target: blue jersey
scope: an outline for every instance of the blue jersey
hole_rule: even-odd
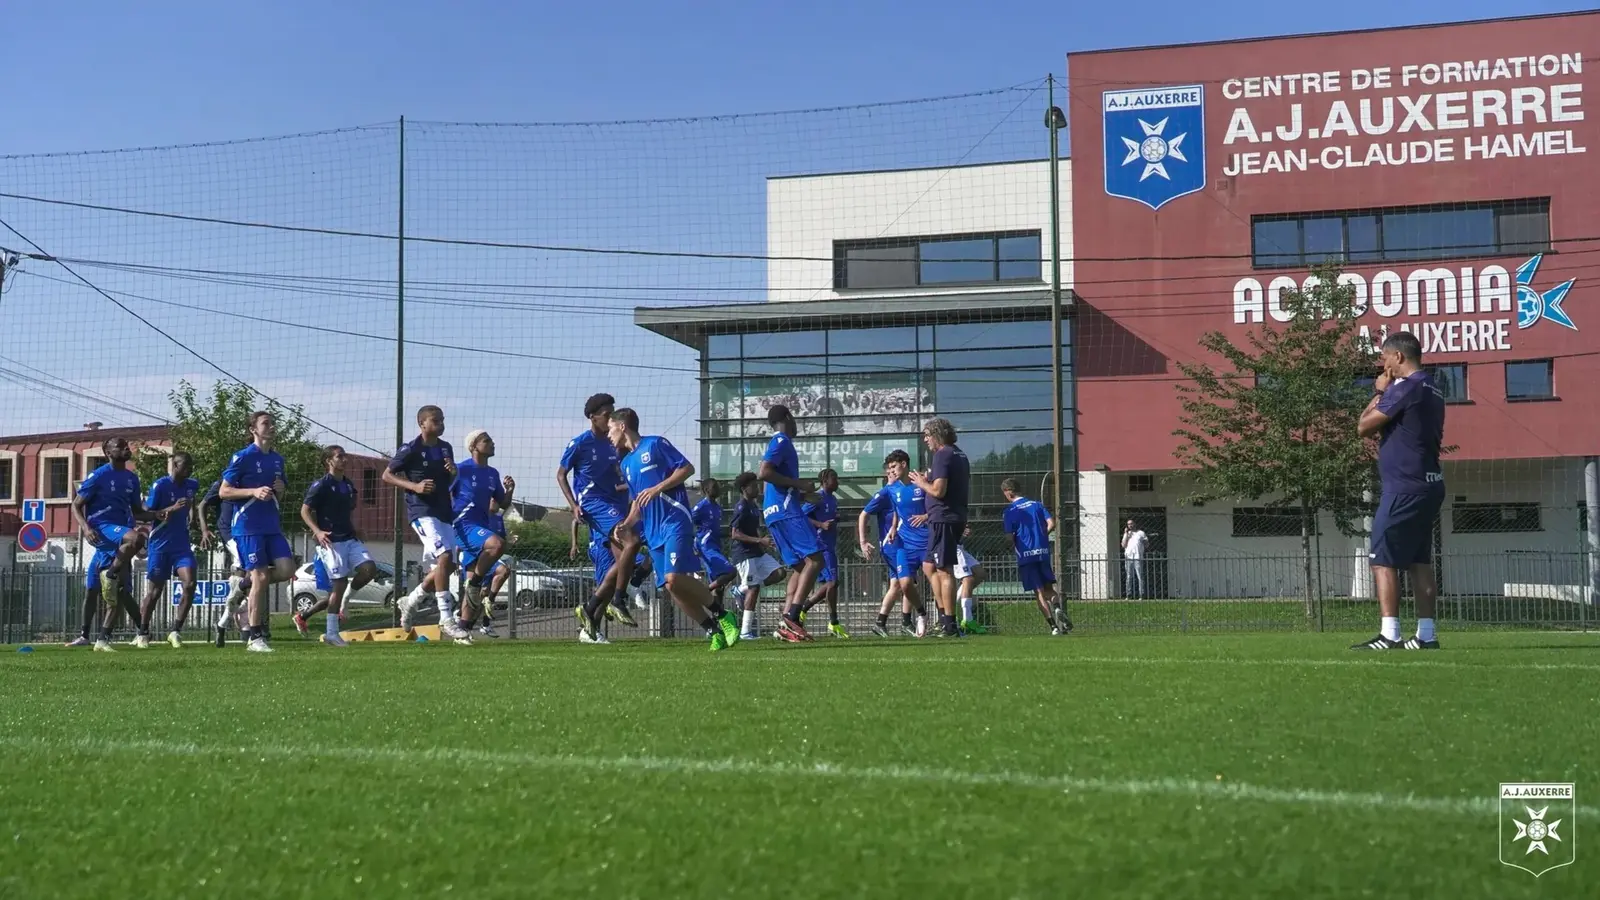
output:
[[[722,553],[721,524],[723,511],[720,505],[709,498],[704,498],[692,509],[692,517],[696,531],[696,547],[712,550],[718,553]]]
[[[929,542],[929,529],[926,523],[920,526],[913,525],[910,521],[912,517],[926,515],[926,504],[924,491],[912,483],[897,481],[889,484],[885,489],[889,494],[894,506],[894,512],[899,519],[898,536],[899,545],[910,550],[926,550]]]
[[[250,490],[261,487],[273,487],[275,482],[281,479],[285,481],[286,464],[282,456],[275,451],[264,451],[253,443],[234,454],[223,474],[223,481],[235,488]],[[249,499],[235,502],[235,508],[230,531],[234,537],[281,534],[278,500],[275,496],[268,500]]]
[[[474,525],[494,530],[494,515],[490,510],[491,500],[503,509],[507,503],[507,499],[500,474],[493,466],[480,466],[469,458],[460,463],[452,489],[453,505],[453,522],[462,525]]]
[[[488,520],[487,527],[493,532],[503,538],[506,537],[506,532],[503,513],[497,512],[488,516]]]
[[[1382,426],[1378,456],[1378,467],[1383,494],[1426,493],[1443,490],[1444,480],[1440,462],[1445,416],[1445,404],[1443,394],[1426,371],[1420,371],[1394,381],[1383,393],[1376,408],[1391,418]]]
[[[1049,555],[1051,549],[1048,524],[1049,516],[1044,506],[1039,502],[1019,497],[1006,508],[1003,515],[1003,528],[1012,538],[1018,560],[1022,561]]]
[[[770,483],[765,483],[763,515],[767,523],[804,516],[803,498],[800,492],[793,488],[780,488]],[[781,432],[774,434],[762,459],[763,463],[770,463],[777,474],[793,479],[799,479],[798,456],[791,437]]]
[[[451,496],[452,477],[446,464],[453,464],[453,449],[448,442],[441,440],[429,447],[419,435],[400,447],[388,465],[388,471],[402,474],[405,479],[414,483],[430,480],[434,482],[433,490],[425,495],[406,491],[405,496],[407,515],[413,520],[430,517],[447,523],[452,519]]]
[[[79,485],[77,494],[85,499],[84,511],[87,523],[92,526],[112,525],[134,527],[134,508],[139,502],[140,486],[137,474],[128,469],[117,469],[108,463],[100,466]]]
[[[618,451],[607,437],[596,435],[591,429],[570,440],[561,458],[560,466],[572,473],[572,489],[579,505],[595,500],[616,504],[624,502],[626,489],[621,473]]]
[[[804,504],[803,510],[808,519],[820,523],[834,522],[834,528],[817,529],[819,540],[826,549],[836,550],[838,530],[838,505],[835,497],[827,491],[820,491],[816,502]]]
[[[171,506],[180,499],[187,499],[191,505],[175,512],[153,528],[149,540],[149,546],[152,551],[186,550],[191,548],[190,532],[188,527],[189,513],[195,502],[199,486],[197,480],[190,478],[178,483],[169,476],[162,476],[152,485],[145,503],[147,510],[160,510]]]
[[[207,490],[201,501],[202,511],[209,507],[214,506],[216,510],[217,533],[224,533],[229,532],[235,511],[235,505],[233,501],[221,499],[220,492],[221,480],[217,479]]]
[[[313,511],[313,516],[318,528],[327,533],[332,541],[340,542],[354,539],[353,513],[357,494],[354,485],[348,478],[329,474],[319,479],[308,488],[302,503]]]
[[[634,496],[667,480],[677,470],[688,462],[668,440],[658,436],[646,436],[621,462],[621,471],[629,489]],[[642,509],[641,528],[646,542],[653,547],[664,546],[674,531],[692,539],[694,527],[686,490],[682,484],[660,494]]]
[[[897,542],[893,542],[888,539],[893,526],[894,512],[894,506],[893,499],[888,487],[884,487],[865,505],[864,509],[867,513],[875,515],[878,528],[878,536],[880,545],[887,547],[897,546]]]

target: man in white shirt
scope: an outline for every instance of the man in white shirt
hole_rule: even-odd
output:
[[[1131,518],[1126,523],[1122,536],[1121,544],[1124,566],[1124,593],[1127,598],[1144,599],[1146,595],[1146,585],[1144,575],[1144,558],[1149,539],[1147,535]]]

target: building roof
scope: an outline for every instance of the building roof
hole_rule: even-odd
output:
[[[865,296],[834,300],[766,302],[674,307],[637,307],[634,312],[635,324],[687,346],[698,348],[703,335],[768,330],[800,330],[814,328],[882,327],[890,325],[974,322],[1015,319],[1020,311],[1036,315],[1051,308],[1051,291],[1046,287],[997,292],[944,294],[914,297],[883,297]],[[1062,288],[1063,305],[1070,305],[1077,297],[1070,289]]]
[[[933,171],[1021,165],[1048,165],[1049,161],[1048,157],[1022,159],[935,165],[896,167],[876,169],[846,170],[831,170],[818,172],[771,175],[767,176],[768,181],[849,176],[859,176],[926,171]],[[1063,152],[1058,158],[1062,161],[1066,161],[1071,157]]]
[[[1311,38],[1384,32],[1433,29],[1551,18],[1596,15],[1595,9],[1563,12],[1542,13],[1447,22],[1422,23],[1406,25],[1246,37],[1195,42],[1104,48],[1090,50],[1068,51],[1068,60],[1075,56],[1100,55],[1104,54],[1252,43],[1288,39]]]
[[[102,441],[117,437],[129,440],[163,440],[169,436],[171,426],[164,424],[152,424],[137,426],[87,429],[59,432],[5,436],[0,436],[0,445],[59,443],[71,443],[94,440]]]

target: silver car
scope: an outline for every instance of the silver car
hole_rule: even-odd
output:
[[[358,606],[391,606],[393,599],[393,568],[385,563],[376,562],[379,572],[373,581],[346,596],[346,604]],[[327,596],[328,592],[318,589],[312,563],[306,563],[296,570],[291,586],[291,594],[294,610],[303,613]]]

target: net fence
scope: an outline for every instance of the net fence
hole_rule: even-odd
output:
[[[769,434],[766,411],[780,402],[796,412],[801,474],[838,473],[839,597],[848,628],[870,626],[888,581],[881,561],[862,558],[857,513],[883,487],[885,454],[902,449],[922,468],[921,423],[936,414],[954,421],[973,468],[971,554],[983,564],[982,620],[1006,631],[1045,628],[1018,576],[1000,481],[1015,477],[1024,496],[1050,500],[1055,457],[1050,312],[1052,214],[1045,112],[1051,87],[1045,80],[944,98],[786,112],[644,121],[516,124],[405,121],[256,140],[124,150],[0,157],[0,246],[6,253],[0,348],[0,529],[11,545],[4,560],[7,635],[71,633],[87,557],[68,510],[76,485],[103,460],[100,441],[119,434],[156,453],[207,427],[208,447],[248,442],[225,400],[238,385],[253,406],[281,405],[312,442],[346,447],[364,541],[404,587],[416,582],[421,548],[381,471],[425,403],[441,407],[459,459],[469,430],[495,436],[494,466],[517,482],[506,541],[521,565],[501,596],[515,634],[571,637],[570,608],[593,588],[585,528],[575,529],[555,475],[568,442],[585,430],[584,399],[601,391],[639,412],[642,432],[665,436],[722,489],[728,511],[735,477],[758,468]],[[1084,493],[1072,444],[1075,379],[1180,379],[1147,371],[1142,356],[1210,360],[1198,345],[1153,347],[1134,339],[1142,320],[1235,313],[1240,327],[1280,323],[1282,285],[1264,277],[1260,297],[1230,298],[1223,279],[1137,248],[1092,281],[1075,277],[1074,223],[1063,192],[1059,226],[1069,313],[1062,331],[1065,472],[1057,567],[1083,628],[1308,628],[1371,615],[1363,536],[1343,534],[1324,513],[1305,551],[1299,515],[1273,497],[1192,503],[1193,485],[1178,470],[1110,474]],[[1448,616],[1483,623],[1586,624],[1591,564],[1583,459],[1448,460],[1451,481],[1474,485],[1445,506],[1437,551]],[[1364,264],[1366,222],[1343,218],[1336,249],[1324,224],[1271,224],[1257,249],[1294,276],[1331,254]],[[1479,207],[1463,202],[1458,216],[1410,226],[1414,253],[1481,240]],[[1489,212],[1496,253],[1550,245],[1509,207]],[[1551,373],[1534,361],[1504,375],[1524,400],[1555,392]],[[45,559],[19,544],[25,500],[44,500]],[[295,502],[284,504],[284,524],[303,565],[314,555]],[[323,474],[316,454],[289,454],[291,494]],[[686,633],[665,603],[656,598],[641,633]],[[1147,536],[1142,560],[1131,566],[1118,535],[1130,520]],[[214,452],[194,461],[202,487],[218,478],[227,458]],[[318,589],[299,579],[277,589],[280,612]],[[1466,398],[1468,367],[1445,365],[1436,378]],[[368,589],[377,621],[393,581]],[[225,578],[220,556],[205,562],[203,578]]]

